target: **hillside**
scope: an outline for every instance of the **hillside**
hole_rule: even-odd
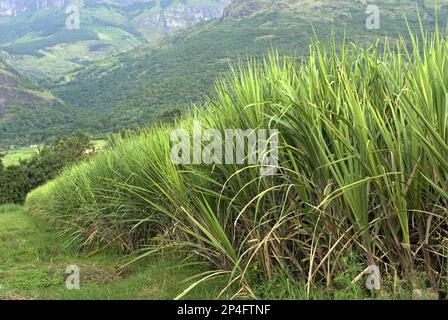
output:
[[[44,126],[53,127],[66,120],[63,114],[64,107],[62,102],[49,92],[38,87],[6,63],[0,57],[0,149],[16,143],[37,142],[44,138],[41,131]]]
[[[64,7],[70,1],[62,0],[37,0],[33,1],[21,0],[0,0],[0,17],[15,17],[22,14],[27,13],[31,13],[42,9],[51,8],[55,8],[60,9]]]
[[[142,47],[125,54],[106,60],[62,77],[49,87],[77,111],[78,119],[75,125],[91,131],[107,132],[135,124],[146,123],[163,110],[174,108],[185,108],[195,102],[201,102],[211,93],[216,78],[225,73],[233,62],[248,55],[258,57],[269,52],[274,48],[281,52],[300,57],[306,56],[314,31],[320,39],[329,39],[333,30],[339,38],[348,30],[345,37],[366,46],[372,44],[380,37],[387,34],[396,38],[399,32],[406,34],[407,29],[403,14],[406,14],[413,29],[418,29],[418,20],[414,1],[388,1],[382,7],[381,30],[367,30],[365,26],[366,17],[364,4],[354,1],[338,1],[330,0],[317,2],[296,0],[287,2],[282,1],[282,7],[275,1],[236,1],[226,9],[223,21],[216,21],[199,25],[164,39],[161,45]],[[434,24],[433,16],[421,8],[423,22],[426,26]],[[441,11],[448,12],[446,5]],[[440,13],[441,18],[448,15]]]
[[[259,57],[277,48],[282,53],[301,59],[307,55],[309,44],[315,35],[320,39],[329,40],[333,31],[338,39],[344,37],[365,47],[372,44],[385,35],[396,39],[399,33],[406,34],[408,29],[404,18],[406,14],[411,29],[419,30],[416,3],[410,0],[381,1],[381,26],[379,30],[367,30],[366,25],[366,5],[360,1],[345,1],[327,0],[318,2],[305,0],[271,1],[235,1],[224,10],[223,19],[200,23],[166,36],[162,40],[140,46],[132,50],[88,65],[67,73],[61,71],[57,62],[51,63],[45,59],[55,57],[52,53],[39,58],[28,55],[14,57],[16,64],[26,69],[31,65],[35,68],[50,68],[56,77],[40,83],[64,101],[67,109],[63,114],[40,111],[34,114],[23,114],[19,117],[26,120],[27,125],[22,129],[20,137],[16,138],[17,128],[13,128],[3,120],[6,136],[12,140],[5,140],[5,134],[0,134],[1,139],[10,143],[34,143],[36,139],[49,138],[53,135],[70,132],[76,129],[83,129],[100,137],[135,125],[144,125],[167,110],[186,109],[194,103],[201,103],[212,93],[215,80],[229,70],[229,65],[248,56]],[[434,25],[434,1],[419,1],[418,8],[425,28]],[[75,41],[61,47],[61,52],[77,60],[81,58]],[[443,24],[448,17],[448,1],[440,1],[439,15]],[[52,28],[51,24],[46,26],[44,18],[41,24],[35,22],[36,26]],[[163,3],[175,6],[176,0]],[[110,18],[114,15],[109,11],[104,15]],[[26,15],[18,15],[18,19],[25,19]],[[208,5],[219,3],[211,0]],[[32,17],[39,17],[45,10]],[[200,3],[191,0],[190,5]],[[111,5],[107,8],[117,9]]]
[[[155,42],[166,35],[197,23],[221,17],[228,0],[91,0],[78,1],[56,0],[49,1],[35,0],[29,1],[17,0],[0,0],[0,51],[4,50],[3,57],[16,68],[30,77],[40,80],[50,78],[122,52],[128,51],[142,44]],[[70,30],[65,26],[70,14],[65,12],[71,3],[78,4],[80,21],[79,29]]]

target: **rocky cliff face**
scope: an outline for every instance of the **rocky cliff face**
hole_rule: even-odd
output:
[[[0,0],[0,17],[14,17],[19,15],[23,13],[28,13],[36,11],[45,8],[49,7],[54,8],[61,8],[65,6],[68,0]]]
[[[221,18],[223,14],[223,7],[219,6],[179,6],[177,7],[169,8],[155,13],[142,15],[137,21],[138,28],[150,30],[156,28],[161,28],[166,33],[172,32],[195,24],[201,22]]]
[[[225,5],[229,3],[229,0],[216,1],[211,3],[208,1],[191,3],[188,1],[183,1],[179,3],[174,3],[167,7],[162,7],[159,11],[151,12],[146,12],[147,9],[151,9],[159,3],[155,0],[141,0],[127,5],[119,0],[91,1],[84,1],[87,10],[91,4],[97,6],[103,3],[108,6],[114,6],[120,10],[120,12],[126,14],[128,9],[133,17],[133,24],[145,34],[155,29],[167,33],[191,26],[197,23],[222,17]],[[34,12],[46,8],[55,8],[59,9],[68,5],[72,1],[68,0],[0,0],[0,17],[15,17],[21,14]],[[136,10],[140,12],[136,15]]]
[[[145,19],[141,24],[145,23],[149,26],[154,26],[163,25],[170,29],[176,29],[180,27],[185,27],[191,24],[216,18],[221,17],[223,13],[223,7],[230,1],[225,0],[221,1],[216,1],[215,4],[202,6],[197,2],[193,5],[189,5],[189,1],[184,1],[177,5],[175,4],[163,9],[159,12],[144,17]],[[69,4],[71,0],[0,0],[0,17],[14,17],[24,13],[28,13],[40,10],[46,8],[62,8]],[[153,7],[158,3],[154,0],[142,0],[126,7],[131,8],[138,8],[142,10]],[[113,5],[125,8],[126,6],[118,0],[104,1],[104,5]],[[90,1],[96,5],[100,4],[102,1]],[[89,6],[89,1],[85,1],[85,5]]]
[[[285,11],[284,12],[304,14],[302,13],[307,11],[307,18],[310,22],[315,21],[322,22],[322,19],[350,16],[352,7],[357,11],[365,9],[368,4],[380,5],[382,15],[394,15],[401,18],[405,12],[411,12],[415,16],[414,10],[417,4],[420,14],[434,17],[434,7],[437,2],[439,9],[439,18],[446,17],[446,13],[448,9],[448,0],[431,1],[419,0],[400,0],[378,1],[352,0],[255,0],[232,0],[230,4],[225,9],[223,15],[223,20],[241,20],[249,18],[260,13]]]

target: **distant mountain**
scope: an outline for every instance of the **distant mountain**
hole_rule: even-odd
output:
[[[222,17],[224,7],[228,4],[230,0],[71,0],[0,0],[0,50],[4,51],[3,58],[22,72],[37,80],[50,78],[122,52],[128,51],[140,45],[154,42],[171,33],[198,23]],[[65,10],[72,4],[78,5],[80,22],[79,29],[67,29],[66,22],[74,12]]]
[[[269,0],[234,0],[226,9],[224,13],[224,19],[246,19],[257,14],[276,11],[281,11],[290,10],[294,8],[301,7],[302,11],[308,6],[317,1],[312,1],[304,0],[300,1],[294,0],[275,1]]]
[[[368,6],[364,1],[346,0],[323,0],[319,1],[303,0],[234,0],[224,11],[222,19],[200,23],[168,35],[159,41],[139,46],[132,50],[91,64],[53,78],[45,82],[46,87],[65,102],[66,113],[54,116],[41,110],[32,117],[26,114],[23,118],[29,123],[21,133],[28,134],[28,128],[33,129],[33,137],[48,137],[50,133],[57,134],[76,129],[83,129],[95,134],[107,134],[124,128],[147,123],[167,110],[186,109],[192,104],[204,101],[211,92],[216,79],[227,72],[230,65],[247,57],[259,58],[274,49],[284,54],[300,59],[306,57],[310,42],[315,36],[322,41],[330,41],[333,31],[338,39],[345,37],[358,45],[367,47],[385,35],[392,39],[397,38],[400,33],[405,35],[408,31],[404,16],[406,15],[411,29],[419,30],[417,11],[418,6],[424,28],[435,27],[434,6],[428,1],[398,0],[374,1],[380,9],[381,24],[379,30],[366,28],[366,19],[370,14],[367,10]],[[448,17],[447,0],[440,0],[440,24],[446,24]],[[48,119],[44,124],[37,121],[44,113]],[[76,53],[75,49],[67,45],[67,55]],[[50,69],[59,70],[56,63]],[[4,137],[0,129],[0,140]],[[171,1],[161,1],[166,5]],[[106,16],[112,17],[109,10]]]
[[[441,18],[448,7],[448,0],[373,0],[371,1],[365,0],[277,0],[233,0],[229,6],[225,9],[224,15],[224,19],[233,19],[237,20],[246,19],[258,14],[270,12],[282,12],[299,13],[308,12],[311,21],[323,21],[337,17],[351,16],[352,8],[361,6],[365,8],[373,4],[379,8],[381,15],[394,16],[398,17],[404,14],[416,14],[415,8],[419,8],[420,14],[424,17],[427,15],[434,16],[434,8],[437,1],[441,10]]]
[[[63,8],[70,0],[36,0],[32,1],[28,0],[0,0],[0,17],[15,17],[22,14],[34,12],[42,9],[49,8]]]
[[[63,113],[68,111],[62,102],[48,91],[40,89],[30,81],[7,64],[0,57],[0,149],[16,143],[27,143],[33,141],[37,142],[45,139],[45,135],[40,132],[43,126],[53,127],[58,125],[66,120]]]
[[[381,5],[381,23],[379,31],[366,29],[367,7],[362,1],[344,0],[325,0],[321,1],[301,0],[277,1],[237,0],[225,9],[224,19],[197,26],[165,38],[159,46],[146,46],[87,67],[61,77],[49,87],[81,115],[73,126],[96,132],[109,132],[124,127],[147,122],[164,110],[175,108],[184,108],[194,102],[201,102],[211,93],[215,79],[229,70],[229,65],[246,56],[259,57],[277,48],[281,53],[301,57],[307,56],[309,44],[314,35],[323,40],[330,38],[333,31],[339,37],[344,36],[359,45],[368,46],[386,34],[392,38],[408,32],[404,16],[405,13],[412,29],[419,30],[416,3],[412,1],[385,1]],[[433,27],[435,23],[432,11],[426,12],[427,6],[419,8],[423,24],[427,27]],[[448,16],[448,8],[445,4],[440,13],[444,24]]]

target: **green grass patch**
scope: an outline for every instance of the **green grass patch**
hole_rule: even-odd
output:
[[[95,147],[96,148],[100,150],[101,150],[107,147],[108,143],[107,140],[95,140],[92,142]]]
[[[190,284],[184,281],[194,275],[194,268],[185,265],[178,259],[168,256],[163,259],[159,257],[148,259],[130,267],[120,269],[127,259],[112,253],[104,253],[90,257],[85,257],[73,249],[65,247],[63,241],[43,224],[32,217],[20,207],[8,205],[0,207],[0,265],[0,299],[132,299],[173,299]],[[81,290],[69,290],[65,287],[66,267],[70,265],[76,265],[80,267],[81,283]],[[219,286],[209,283],[192,292],[187,298],[192,299],[199,299],[212,298],[219,294]]]
[[[38,147],[24,147],[6,151],[0,152],[4,154],[4,157],[2,159],[4,166],[18,165],[22,160],[26,160],[30,158],[38,152]],[[91,142],[97,150],[101,150],[107,147],[107,140],[98,139]]]
[[[20,163],[20,161],[29,159],[30,158],[38,152],[37,148],[34,148],[27,147],[23,148],[20,148],[12,150],[5,152],[5,156],[2,159],[4,165],[7,166],[16,165]]]

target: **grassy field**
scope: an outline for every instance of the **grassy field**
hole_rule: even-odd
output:
[[[8,151],[0,151],[0,154],[4,153],[5,155],[2,160],[3,160],[3,164],[6,166],[17,165],[22,160],[26,160],[28,159],[38,152],[38,148],[37,147],[33,148],[29,147],[22,147],[24,148],[20,148]],[[107,140],[95,140],[94,139],[93,144],[97,150],[100,150],[105,148],[107,144]]]
[[[193,267],[185,266],[178,260],[169,257],[143,261],[139,264],[119,270],[125,262],[124,258],[110,253],[105,253],[89,257],[78,255],[76,251],[64,247],[63,242],[44,225],[37,221],[20,207],[16,206],[2,206],[0,210],[0,263],[0,299],[136,299],[173,299],[188,286],[188,282],[182,281],[194,275]],[[81,281],[80,290],[69,290],[65,287],[66,267],[73,264],[80,268]],[[219,295],[218,287],[209,282],[206,287],[198,288],[186,297],[193,299],[201,299]]]
[[[4,152],[5,154],[4,158],[2,159],[5,166],[9,166],[19,164],[20,160],[25,160],[31,157],[37,152],[37,148],[24,147],[26,148],[21,148]]]

